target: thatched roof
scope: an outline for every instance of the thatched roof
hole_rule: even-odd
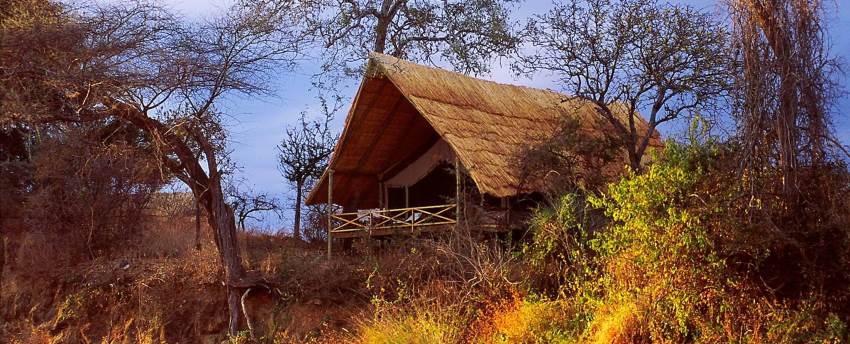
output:
[[[594,120],[593,107],[589,104],[552,91],[491,82],[440,69],[420,65],[374,52],[370,57],[368,72],[361,85],[345,123],[345,128],[334,152],[329,168],[334,170],[334,203],[353,208],[376,207],[378,202],[378,180],[390,177],[398,167],[414,159],[441,137],[449,144],[480,191],[496,197],[505,197],[536,190],[521,187],[521,171],[517,170],[516,161],[527,148],[552,136],[565,116],[577,117],[588,131],[609,129],[596,127],[601,122]],[[307,198],[307,205],[327,202],[327,171]],[[653,141],[658,144],[657,132]],[[645,129],[645,123],[637,124]]]

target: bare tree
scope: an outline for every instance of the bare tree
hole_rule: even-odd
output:
[[[628,154],[630,166],[638,170],[653,133],[660,124],[673,120],[684,114],[692,113],[711,107],[728,92],[730,74],[727,35],[723,26],[708,15],[686,6],[661,4],[654,0],[568,0],[557,4],[549,13],[535,16],[527,25],[524,35],[535,49],[531,53],[522,55],[515,67],[520,73],[551,72],[561,80],[564,89],[576,97],[593,102],[600,117],[606,119],[614,128]],[[637,124],[639,111],[645,111],[649,126],[642,130]]]
[[[206,212],[225,273],[230,319],[230,334],[237,334],[240,291],[262,282],[246,273],[236,243],[236,225],[233,210],[226,201],[222,187],[223,165],[226,161],[226,131],[216,105],[223,95],[235,93],[254,95],[268,91],[263,86],[273,71],[282,71],[293,67],[300,50],[301,32],[295,24],[299,20],[288,2],[238,2],[223,16],[192,25],[181,23],[162,8],[147,3],[95,6],[71,11],[58,4],[32,6],[29,0],[16,0],[19,11],[9,11],[20,18],[6,21],[0,29],[2,84],[3,117],[18,120],[80,122],[113,117],[140,129],[151,141],[163,169],[188,185]]]
[[[329,109],[326,99],[320,98],[323,115],[320,119],[308,120],[306,113],[302,113],[298,123],[294,126],[288,127],[285,132],[285,136],[278,146],[279,169],[282,175],[295,189],[294,220],[293,235],[296,239],[301,239],[302,202],[308,186],[312,185],[311,181],[320,177],[327,165],[338,135],[332,132],[330,125],[334,114],[339,107],[338,101],[333,109]]]
[[[783,191],[787,196],[794,197],[800,192],[798,183],[800,167],[804,165],[820,166],[826,161],[829,147],[844,149],[830,134],[829,102],[834,99],[836,87],[832,76],[838,65],[824,46],[825,34],[820,24],[824,9],[821,1],[783,1],[733,0],[728,3],[732,14],[735,39],[735,52],[741,69],[736,82],[739,97],[735,113],[744,147],[741,161],[745,170],[753,173],[775,164],[781,172]]]
[[[408,0],[319,0],[311,3],[317,7],[309,12],[310,28],[324,40],[326,70],[342,70],[346,75],[360,77],[369,52],[374,51],[418,62],[433,63],[435,59],[442,58],[459,71],[480,74],[488,71],[488,59],[499,56],[505,56],[513,50],[517,42],[508,19],[508,5],[517,0],[462,0],[440,1]]]
[[[231,206],[234,210],[236,216],[238,227],[241,231],[246,231],[246,221],[249,219],[257,220],[254,214],[260,212],[267,212],[269,211],[276,212],[280,209],[278,200],[265,193],[256,193],[251,190],[241,190],[233,187],[228,191]]]

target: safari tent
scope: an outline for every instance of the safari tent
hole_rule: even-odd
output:
[[[330,234],[334,238],[387,235],[401,231],[439,228],[455,224],[464,212],[462,198],[473,192],[497,214],[502,214],[489,229],[498,230],[509,225],[512,199],[542,191],[543,181],[525,180],[515,161],[530,147],[553,135],[565,116],[586,120],[582,130],[600,131],[599,121],[592,120],[594,108],[591,104],[552,91],[492,82],[441,69],[424,66],[385,55],[373,53],[328,167],[305,201],[309,205],[332,203],[343,210],[329,215]]]

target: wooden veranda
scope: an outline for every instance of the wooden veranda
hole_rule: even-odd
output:
[[[380,236],[394,234],[413,233],[441,229],[449,225],[457,225],[456,204],[439,205],[392,209],[374,209],[348,213],[330,214],[331,231],[333,238],[349,238],[369,236]]]
[[[455,185],[455,202],[446,204],[418,206],[410,207],[409,187],[404,187],[404,198],[405,206],[401,208],[394,208],[382,207],[389,204],[387,194],[382,182],[380,183],[379,202],[380,208],[338,213],[329,210],[327,216],[327,226],[328,230],[327,251],[328,257],[332,257],[333,239],[340,239],[392,235],[393,234],[414,234],[445,229],[458,224],[461,213],[460,204],[461,194],[461,167],[459,159],[455,159],[454,163]],[[327,176],[328,203],[333,204],[333,180],[334,170],[329,169]]]

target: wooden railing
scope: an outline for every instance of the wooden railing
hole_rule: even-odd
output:
[[[402,229],[406,228],[413,229],[429,226],[457,224],[455,215],[456,205],[452,204],[440,205],[392,209],[381,209],[365,210],[356,212],[335,214],[331,214],[332,226],[331,233],[340,235],[361,233],[365,235],[371,234],[373,230]]]

